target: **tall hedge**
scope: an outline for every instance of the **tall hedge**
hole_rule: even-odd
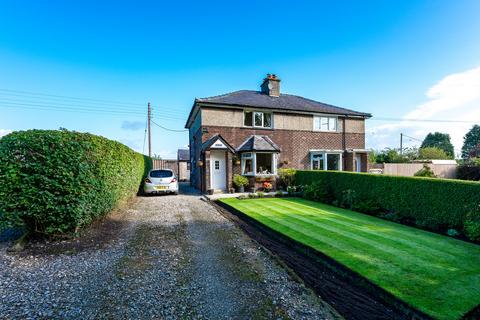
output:
[[[72,232],[90,223],[96,218],[105,214],[114,208],[121,202],[136,194],[146,172],[151,166],[151,160],[136,152],[121,143],[87,133],[74,132],[63,130],[30,130],[15,132],[0,138],[0,229],[22,226],[30,232],[48,235],[54,235]]]
[[[462,229],[466,220],[480,220],[480,183],[476,182],[443,179],[412,177],[408,177],[329,171],[296,171],[296,183],[302,185],[308,185],[316,182],[326,186],[334,199],[341,199],[347,190],[354,190],[358,199],[373,200],[383,211],[394,213],[400,217],[413,218],[421,226],[428,229],[443,231],[450,228],[458,230]]]

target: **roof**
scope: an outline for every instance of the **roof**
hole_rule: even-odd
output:
[[[267,151],[280,152],[280,148],[267,136],[253,135],[249,137],[237,148],[237,152],[258,151]]]
[[[294,95],[286,94],[282,94],[278,97],[273,97],[259,91],[247,90],[241,90],[222,95],[204,98],[197,98],[194,103],[205,103],[230,106],[246,106],[258,108],[263,108],[280,110],[297,111],[322,113],[343,115],[358,116],[369,118],[371,114],[335,106]]]
[[[177,159],[180,161],[188,161],[190,158],[190,153],[188,149],[178,149],[177,154]]]
[[[214,147],[214,149],[220,149],[218,150],[225,149],[229,150],[233,153],[235,153],[235,149],[220,135],[219,134],[215,134],[207,140],[202,144],[202,150],[206,150],[211,148],[217,141],[221,141],[222,142],[224,146],[219,148],[220,147]]]

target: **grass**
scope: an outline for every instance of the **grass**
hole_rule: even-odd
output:
[[[352,211],[298,198],[272,198],[239,200],[232,197],[221,201],[279,232],[321,252],[360,274],[410,305],[435,318],[442,319],[458,319],[480,303],[480,246],[441,235],[402,225]]]

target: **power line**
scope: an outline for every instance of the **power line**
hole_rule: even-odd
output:
[[[102,102],[114,104],[122,104],[133,105],[142,106],[142,104],[140,103],[135,103],[116,101],[100,99],[92,98],[76,97],[60,95],[49,94],[34,92],[25,91],[17,90],[12,90],[8,89],[0,88],[0,91],[5,92],[24,94],[30,95],[43,96],[49,97],[60,98],[76,100],[81,100],[98,102]]]
[[[185,132],[189,130],[186,129],[180,130],[176,129],[173,129],[167,128],[158,124],[152,120],[151,121],[152,123],[161,128],[167,131],[176,132]]]
[[[112,101],[100,99],[87,98],[71,97],[66,96],[36,93],[11,93],[11,91],[16,92],[25,92],[27,91],[8,90],[4,89],[0,89],[0,98],[11,101],[21,100],[25,102],[44,103],[48,103],[51,101],[55,101],[55,103],[59,103],[57,101],[67,102],[69,105],[73,102],[67,100],[74,100],[75,103],[89,103],[92,101],[97,105],[109,106],[118,109],[126,109],[124,110],[138,109],[142,107],[142,105],[137,103],[133,103],[116,101]],[[168,113],[182,115],[185,113],[175,108],[167,107],[162,107],[162,110],[166,110]],[[33,99],[46,100],[46,102],[42,101],[38,101],[24,100],[25,99]],[[23,98],[23,99],[12,99],[12,96],[15,97]],[[35,94],[39,95],[41,96],[35,96]],[[9,91],[7,92],[1,92],[3,91]],[[78,106],[84,106],[83,104]]]
[[[480,120],[446,120],[426,119],[420,119],[404,118],[400,118],[380,117],[374,117],[366,120],[381,121],[400,121],[400,122],[404,121],[409,122],[407,121],[416,122],[423,122],[444,123],[480,123]]]
[[[11,103],[5,104],[0,102],[0,108],[11,108],[20,110],[24,110],[53,111],[67,112],[82,113],[91,114],[108,115],[136,117],[142,117],[146,114],[143,112],[124,111],[106,110],[101,109],[81,108],[71,108],[67,106],[51,105],[21,104],[23,103]],[[174,120],[184,120],[184,118],[170,116],[157,114],[159,116],[165,119]]]

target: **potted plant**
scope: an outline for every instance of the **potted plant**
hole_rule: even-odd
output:
[[[248,185],[249,183],[248,179],[242,175],[236,174],[233,176],[233,182],[234,184],[237,188],[238,192],[244,193],[244,187]]]
[[[263,188],[265,192],[270,192],[272,189],[272,183],[267,181],[263,182]]]

